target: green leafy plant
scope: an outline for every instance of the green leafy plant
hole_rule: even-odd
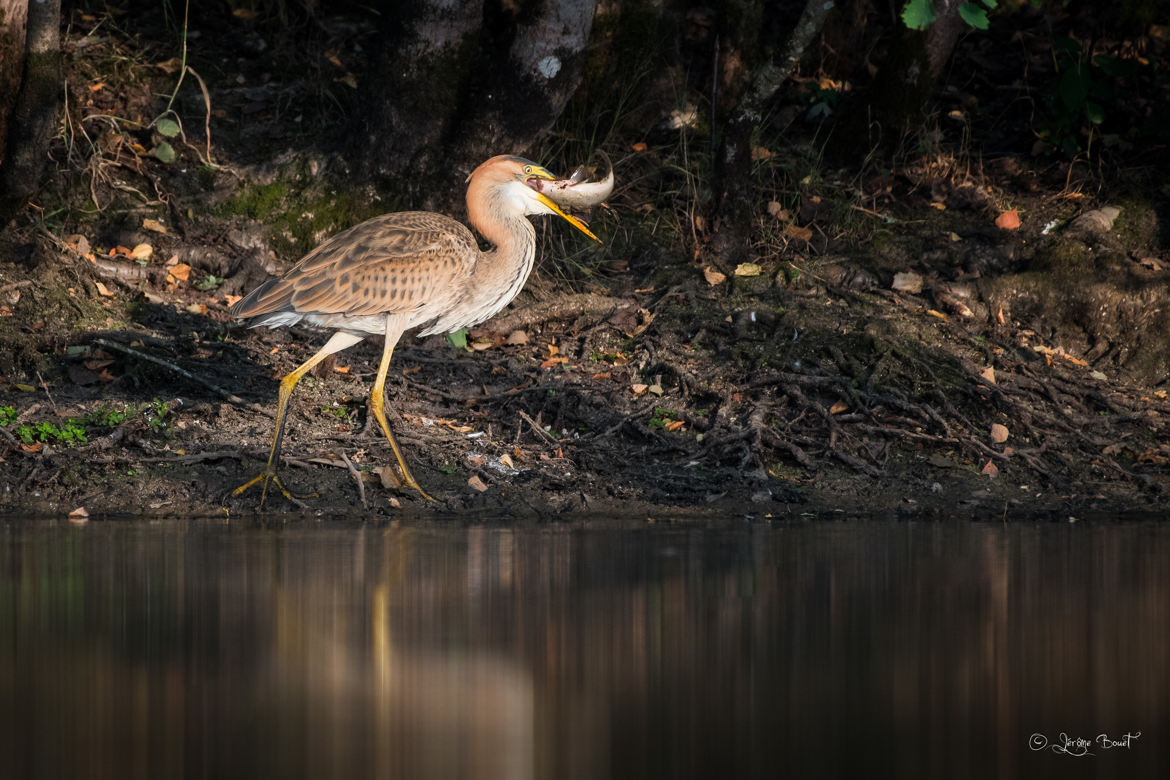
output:
[[[461,350],[467,349],[468,341],[468,331],[465,327],[461,329],[447,334],[447,341],[453,348]]]
[[[153,432],[159,433],[169,429],[170,423],[167,419],[170,411],[167,403],[155,398],[147,407],[144,413],[144,418],[148,426]]]
[[[1108,54],[1090,55],[1079,42],[1071,37],[1053,41],[1053,53],[1057,74],[1048,89],[1045,101],[1045,112],[1037,122],[1036,128],[1039,138],[1048,145],[1050,151],[1057,151],[1070,158],[1081,152],[1089,150],[1098,127],[1104,123],[1118,93],[1113,81],[1133,75],[1137,68],[1136,62]],[[1081,145],[1081,137],[1087,138],[1085,145]]]
[[[63,443],[69,446],[88,441],[83,422],[80,418],[69,418],[61,427],[49,421],[43,421],[38,423],[21,425],[16,430],[16,435],[24,444],[32,444],[36,442],[54,442]]]
[[[924,30],[936,21],[937,17],[933,0],[909,0],[904,7],[901,15],[904,23],[909,29],[918,30]],[[997,7],[997,0],[979,0],[979,2],[964,2],[959,5],[958,10],[959,15],[970,27],[981,30],[986,30],[990,26],[986,11],[993,10]]]
[[[648,423],[649,429],[666,429],[670,424],[682,419],[681,414],[677,411],[661,407],[657,407]]]
[[[206,292],[218,287],[223,283],[224,279],[208,273],[203,279],[194,285],[195,289]]]
[[[0,407],[0,427],[6,427],[16,420],[17,414],[14,407],[10,406]]]

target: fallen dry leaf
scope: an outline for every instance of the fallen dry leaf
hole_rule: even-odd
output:
[[[135,246],[133,250],[130,253],[130,257],[137,260],[145,260],[150,258],[153,254],[153,248],[150,244],[142,243]]]
[[[741,263],[735,268],[734,275],[742,277],[752,277],[759,276],[762,272],[761,266],[755,263]]]
[[[926,313],[931,316],[944,320],[948,319],[947,315],[943,313],[933,309],[929,309]]]
[[[201,303],[191,303],[185,307],[185,311],[190,314],[199,315],[205,315],[207,311],[206,306]]]
[[[726,275],[716,270],[710,266],[704,267],[703,274],[705,279],[709,285],[714,286],[720,284],[726,280]]]
[[[350,373],[350,366],[334,365],[333,370],[337,373],[347,375]]]
[[[177,281],[187,281],[191,272],[191,268],[188,264],[182,263],[177,263],[169,268],[168,271],[170,277]]]
[[[944,211],[946,210],[946,205],[941,202],[933,201],[929,203],[929,206],[937,210]]]
[[[673,432],[678,430],[682,428],[685,424],[685,420],[676,420],[671,422],[666,425],[666,430]]]
[[[608,372],[596,373],[592,375],[592,380],[597,380],[608,379],[612,377],[612,371],[606,371]]]
[[[477,491],[482,492],[486,492],[489,488],[478,475],[472,475],[468,480],[467,485]]]
[[[990,430],[990,437],[993,443],[1000,444],[1006,441],[1009,436],[1009,432],[1007,428],[1001,424],[997,423],[992,423]]]
[[[509,345],[523,345],[529,343],[529,338],[526,332],[522,330],[515,330],[509,334],[505,340],[505,343]]]
[[[662,396],[664,392],[663,388],[658,383],[648,386],[648,392],[657,396]]]
[[[992,460],[989,459],[982,469],[981,473],[993,478],[997,476],[999,470]]]
[[[182,67],[182,60],[178,57],[173,57],[169,59],[158,63],[154,65],[165,73],[169,75],[176,73]]]
[[[993,367],[988,367],[981,372],[980,376],[986,380],[990,383],[994,384],[996,383],[995,372]]]
[[[500,464],[508,468],[514,468],[514,463],[512,458],[507,452],[499,456],[498,461]]]
[[[116,294],[111,291],[100,281],[96,281],[95,286],[100,295],[107,297],[112,297]]]
[[[647,144],[643,142],[637,142],[631,145],[631,149],[636,152],[643,152],[647,150]]]
[[[392,466],[385,465],[375,467],[374,472],[378,477],[383,488],[395,488],[403,486],[402,482],[397,473]]]
[[[1005,230],[1014,230],[1019,228],[1021,223],[1017,209],[1012,209],[1002,213],[995,219],[995,225],[999,228]]]
[[[224,294],[224,300],[225,304],[229,306],[233,306],[242,299],[242,296],[230,294]]]
[[[153,218],[144,218],[143,223],[143,228],[155,232],[162,234],[166,234],[168,232],[166,227],[160,221]]]
[[[789,223],[785,229],[785,234],[792,239],[808,242],[812,240],[813,236],[813,232],[810,228],[799,226],[794,223]]]
[[[647,392],[649,386],[645,384],[636,383],[631,385],[631,389],[636,397],[643,395]]]
[[[849,408],[848,404],[838,399],[829,409],[830,414],[838,414],[847,411]]]

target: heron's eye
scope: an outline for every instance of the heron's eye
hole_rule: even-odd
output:
[[[532,170],[531,166],[529,165],[525,165],[523,171],[525,175],[527,175],[531,174]]]

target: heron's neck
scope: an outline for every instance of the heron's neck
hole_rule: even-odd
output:
[[[473,209],[470,214],[472,224],[494,247],[482,254],[473,273],[472,292],[481,308],[480,322],[485,320],[502,309],[515,298],[525,283],[534,265],[535,253],[535,228],[526,216],[511,214],[505,215],[490,207],[477,214]]]

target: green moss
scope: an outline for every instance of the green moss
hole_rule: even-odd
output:
[[[389,210],[375,199],[349,191],[322,191],[312,185],[307,166],[299,165],[291,168],[275,181],[267,184],[247,184],[237,193],[212,210],[215,216],[228,218],[240,216],[259,221],[271,227],[274,250],[285,256],[295,258],[305,254],[330,235]]]

